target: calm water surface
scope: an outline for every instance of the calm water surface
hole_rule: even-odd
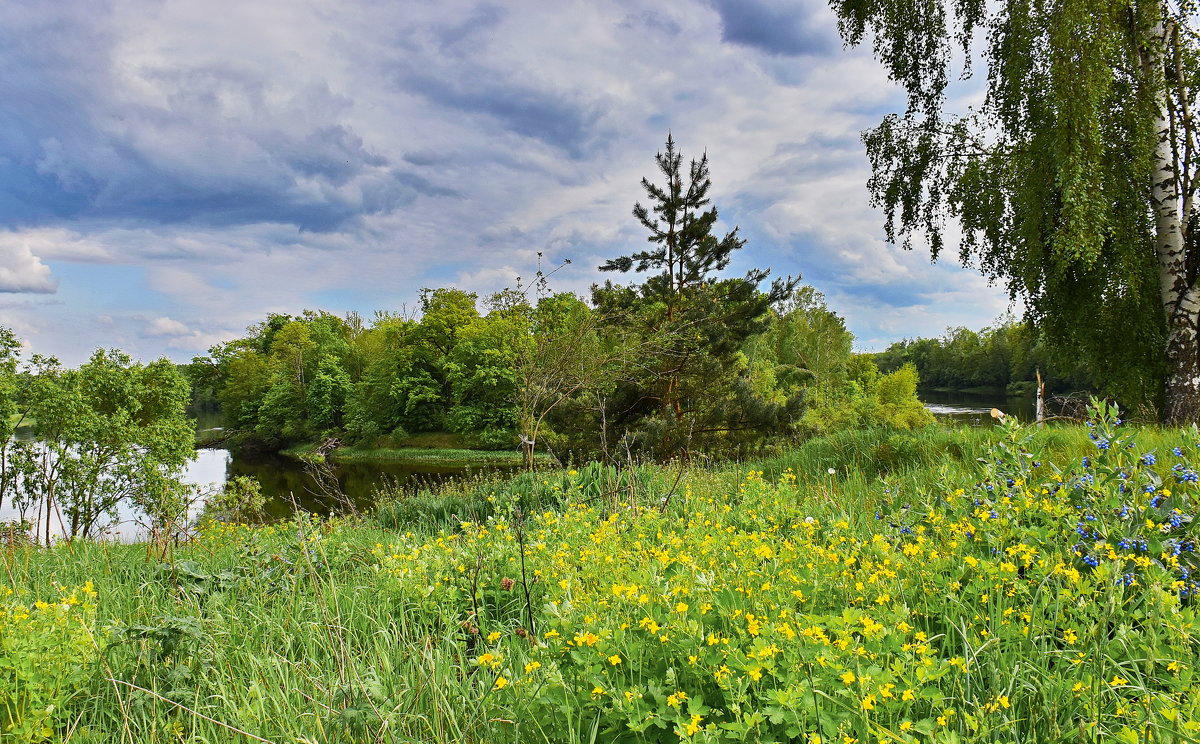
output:
[[[990,426],[995,424],[997,420],[991,418],[990,411],[996,408],[1023,421],[1033,421],[1036,415],[1036,399],[1032,396],[1006,396],[1002,394],[978,394],[958,392],[931,392],[919,393],[920,400],[941,422],[953,425],[982,426]]]
[[[306,511],[325,514],[344,509],[347,503],[359,509],[369,508],[374,502],[377,491],[383,487],[409,490],[455,478],[502,470],[495,467],[473,468],[385,463],[358,463],[327,466],[317,471],[296,460],[280,456],[256,458],[240,458],[223,449],[199,449],[196,458],[186,466],[182,478],[184,482],[197,488],[200,496],[189,511],[189,517],[195,520],[203,510],[204,495],[219,491],[228,479],[242,475],[256,477],[267,499],[266,509],[269,520],[282,519],[292,515],[297,507]],[[142,514],[130,504],[124,504],[106,533],[118,539],[133,540],[147,535]],[[7,496],[0,508],[0,523],[19,519],[20,515]],[[51,519],[51,533],[60,533],[57,517]],[[31,520],[36,517],[36,509],[24,515]]]
[[[210,492],[220,488],[225,481],[231,458],[226,450],[198,450],[196,459],[187,465],[182,477],[184,482]],[[134,539],[147,533],[143,525],[140,512],[129,504],[123,504],[119,510],[116,523],[112,524],[108,533],[121,539]],[[0,523],[18,520],[21,516],[6,495],[4,503],[0,505]],[[194,518],[199,515],[203,505],[202,501],[197,501],[189,511],[189,516]],[[61,533],[57,518],[51,518],[51,534]],[[24,516],[32,521],[36,516],[36,509],[32,509]]]

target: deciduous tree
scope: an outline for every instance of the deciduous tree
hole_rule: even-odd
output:
[[[961,256],[1026,301],[1030,316],[1057,348],[1090,361],[1098,383],[1132,403],[1161,404],[1165,421],[1179,423],[1200,420],[1200,362],[1197,357],[1200,296],[1196,198],[1200,166],[1195,114],[1197,83],[1200,79],[1194,3],[1157,0],[1063,0],[1054,3],[923,0],[831,0],[848,44],[870,43],[892,77],[908,91],[907,111],[890,116],[863,136],[874,171],[869,184],[875,201],[885,210],[887,238],[908,244],[922,236],[938,257],[948,217],[962,225]],[[955,114],[948,111],[947,94],[954,58],[969,67],[979,50],[986,69],[986,96],[980,106]]]
[[[4,505],[5,497],[13,493],[19,473],[14,458],[16,428],[21,418],[18,405],[18,381],[17,370],[19,358],[20,344],[11,329],[0,327],[0,507]]]
[[[183,466],[194,457],[194,422],[186,416],[189,385],[175,365],[164,359],[145,365],[135,363],[122,352],[99,350],[78,370],[65,370],[54,360],[35,356],[27,398],[37,444],[28,448],[23,482],[25,503],[38,503],[48,538],[52,518],[61,518],[69,536],[93,536],[103,517],[116,515],[118,507],[127,501],[140,508],[154,523],[163,524],[182,516],[186,489],[179,479]]]

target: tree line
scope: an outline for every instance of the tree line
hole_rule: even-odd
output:
[[[649,313],[666,309],[617,312],[597,308],[566,292],[529,300],[511,289],[483,299],[453,287],[430,290],[421,296],[419,316],[380,312],[371,320],[311,311],[295,315],[273,315],[249,328],[247,335],[216,347],[186,368],[198,393],[216,400],[232,446],[273,451],[330,437],[361,447],[397,447],[418,434],[453,433],[467,446],[492,449],[543,448],[579,459],[626,451],[662,458],[698,451],[729,456],[780,437],[803,437],[843,428],[878,425],[914,427],[932,422],[916,397],[917,372],[910,364],[882,374],[870,356],[852,353],[853,337],[812,287],[797,286],[787,298],[755,318],[756,332],[734,342],[720,315],[705,323],[693,319],[672,330],[657,327]]]
[[[957,390],[986,389],[1014,394],[1030,394],[1035,392],[1039,372],[1046,383],[1046,393],[1063,393],[1095,389],[1095,377],[1083,359],[1055,353],[1043,336],[1027,322],[1008,321],[977,331],[961,327],[948,329],[941,337],[908,339],[893,343],[886,350],[875,355],[874,360],[881,370],[890,371],[910,363],[917,369],[922,389],[943,388]]]
[[[648,249],[606,261],[601,271],[635,275],[632,282],[595,284],[588,302],[573,294],[553,293],[540,270],[533,285],[503,290],[484,298],[450,287],[422,291],[417,313],[378,312],[369,323],[354,313],[344,318],[317,311],[269,317],[248,329],[248,335],[216,347],[190,365],[193,384],[212,393],[237,444],[272,449],[333,434],[363,446],[393,446],[418,433],[452,432],[476,447],[549,447],[581,458],[626,449],[666,458],[695,451],[730,454],[778,436],[799,436],[850,426],[885,424],[916,427],[932,421],[915,396],[916,372],[911,366],[881,374],[870,358],[852,353],[852,336],[815,290],[790,277],[769,280],[769,270],[754,268],[741,277],[724,275],[734,253],[745,245],[736,228],[722,236],[714,234],[718,210],[710,203],[707,155],[686,165],[671,136],[656,158],[660,179],[641,182],[648,201],[634,205],[633,215],[647,231]]]

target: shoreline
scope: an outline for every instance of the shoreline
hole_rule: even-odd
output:
[[[399,447],[391,448],[365,448],[345,446],[337,448],[324,457],[336,463],[384,462],[394,464],[499,465],[520,466],[523,462],[522,453],[514,451],[499,451],[458,448]],[[280,450],[278,454],[297,460],[304,460],[314,457],[321,457],[316,443],[309,442]],[[534,460],[544,463],[551,461],[549,455],[539,453]]]

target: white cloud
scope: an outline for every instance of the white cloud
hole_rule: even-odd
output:
[[[85,263],[107,263],[113,261],[113,256],[108,249],[91,236],[63,228],[32,228],[0,233],[0,255],[11,246],[25,246],[41,259]]]
[[[147,323],[146,334],[153,337],[177,337],[190,335],[194,333],[188,326],[181,322],[164,316],[155,318]]]
[[[53,294],[58,290],[59,280],[51,275],[51,271],[31,249],[28,244],[11,242],[6,243],[0,242],[0,293],[32,293]]]
[[[59,191],[23,195],[32,213],[0,234],[0,258],[20,249],[23,283],[52,292],[56,282],[43,261],[54,261],[66,304],[51,315],[22,314],[38,349],[117,344],[142,355],[201,353],[215,339],[229,339],[269,312],[395,309],[415,302],[420,287],[455,284],[484,295],[533,274],[539,250],[550,266],[567,257],[575,263],[554,277],[554,288],[586,291],[603,259],[644,247],[644,233],[630,215],[643,176],[656,177],[653,157],[670,128],[688,158],[709,151],[715,200],[727,230],[737,223],[753,238],[734,266],[772,265],[776,274],[803,273],[829,295],[834,310],[843,298],[868,338],[900,337],[957,312],[971,325],[971,304],[933,296],[928,289],[964,279],[983,307],[1000,294],[918,254],[905,254],[881,241],[881,216],[867,204],[868,165],[857,134],[904,102],[877,62],[864,50],[844,51],[831,35],[827,53],[772,57],[739,26],[736,44],[709,0],[679,0],[666,8],[639,0],[558,5],[519,0],[484,6],[464,0],[434,3],[294,0],[207,4],[67,0],[21,7],[9,32],[30,41],[0,49],[0,64],[19,72],[16,121],[31,120],[23,150],[0,153],[0,162],[25,163]],[[820,0],[803,0],[804,34],[831,33],[833,15]],[[906,288],[869,298],[872,287]]]

